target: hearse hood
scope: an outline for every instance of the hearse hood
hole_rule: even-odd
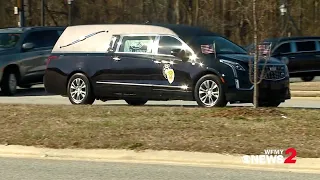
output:
[[[254,57],[255,56],[243,54],[220,54],[219,57],[219,59],[223,59],[240,63],[242,64],[243,63],[249,63],[249,60],[253,61]],[[281,61],[275,58],[270,57],[268,60],[268,63],[271,64],[284,64]],[[264,62],[260,57],[261,61],[259,62]]]

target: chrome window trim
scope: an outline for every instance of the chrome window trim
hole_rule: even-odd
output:
[[[295,53],[304,53],[317,52],[318,51],[317,48],[317,40],[309,39],[307,40],[302,40],[304,41],[300,40],[297,40],[293,41],[293,45],[294,44],[296,49],[294,50],[296,50]],[[309,51],[298,51],[297,43],[302,42],[310,42],[311,41],[312,43],[312,40],[315,44],[315,50]]]
[[[288,43],[290,44],[290,52],[286,53],[281,53],[281,55],[285,55],[293,53],[294,51],[293,52],[294,46],[291,41],[285,41],[283,42],[282,42],[276,45],[274,49],[271,54],[273,54],[275,51],[276,50],[282,45]]]
[[[120,54],[127,54],[146,55],[151,55],[169,57],[174,57],[176,56],[165,54],[159,54],[158,52],[160,39],[162,36],[166,36],[174,38],[181,42],[183,47],[185,47],[186,50],[190,51],[190,53],[195,54],[195,53],[191,47],[180,38],[174,35],[168,34],[158,34],[143,33],[139,34],[119,34],[120,38],[116,48],[115,53]],[[155,45],[155,47],[153,48],[151,53],[135,52],[119,52],[120,47],[122,43],[124,37],[140,37],[142,36],[153,36],[155,37],[154,41]],[[183,60],[178,60],[181,61]]]
[[[276,45],[273,51],[271,52],[274,53],[274,51],[282,45],[286,43],[289,43],[291,47],[291,52],[287,53],[283,53],[280,55],[296,54],[306,52],[319,52],[320,50],[320,39],[303,39],[299,40],[290,40],[284,41]],[[316,46],[316,50],[314,51],[299,51],[298,52],[296,43],[299,42],[305,42],[308,41],[315,41]]]
[[[154,37],[154,44],[156,41],[157,36],[160,36],[157,34],[122,34],[121,36],[120,34],[120,39],[117,45],[117,47],[115,53],[124,54],[141,54],[150,55],[154,55],[153,48],[151,52],[152,53],[134,52],[119,52],[120,47],[122,44],[122,40],[123,42],[124,37],[147,37],[149,36]]]
[[[176,36],[168,34],[159,34],[159,39],[158,46],[159,48],[159,45],[161,37],[170,37],[174,38],[179,41],[182,45],[182,49],[184,46],[186,50],[190,51],[190,53],[195,54],[195,53],[191,47],[180,38]],[[157,48],[156,55],[159,55],[158,51],[160,50],[158,49]],[[172,55],[168,55],[173,57],[175,56]]]

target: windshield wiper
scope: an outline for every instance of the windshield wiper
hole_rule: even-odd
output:
[[[91,37],[104,32],[108,33],[108,31],[97,31],[99,32],[92,33],[83,37],[80,38],[64,46],[60,46],[60,48],[62,48],[70,46],[83,41]]]

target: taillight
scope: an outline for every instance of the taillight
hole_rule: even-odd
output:
[[[49,56],[47,60],[46,66],[47,68],[51,60],[58,59],[58,56]]]

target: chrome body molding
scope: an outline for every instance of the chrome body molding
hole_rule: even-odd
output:
[[[151,84],[135,83],[128,83],[116,82],[102,81],[98,81],[95,83],[99,84],[103,84],[118,85],[133,86],[137,86],[154,87],[171,88],[175,89],[179,89],[186,90],[191,89],[188,86],[184,85],[180,86],[176,86],[162,85]]]

